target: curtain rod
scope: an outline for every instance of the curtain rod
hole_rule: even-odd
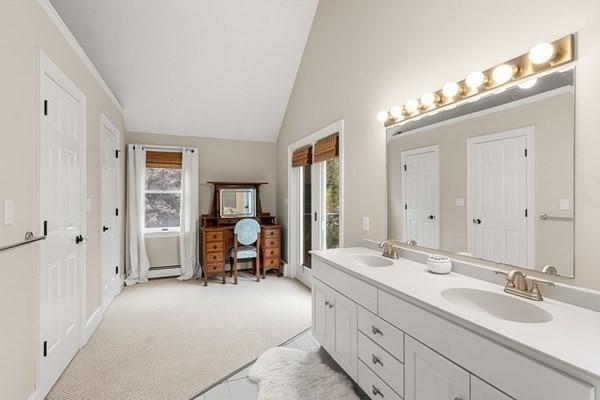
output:
[[[159,150],[176,152],[184,150],[189,151],[193,153],[198,149],[184,146],[173,146],[161,145],[157,145],[137,144],[140,145],[144,149],[155,150],[153,149]],[[135,150],[135,143],[133,146]]]

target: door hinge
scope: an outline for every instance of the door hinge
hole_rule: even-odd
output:
[[[528,151],[526,147],[524,150],[524,156],[527,157],[528,155]]]
[[[525,209],[525,214],[524,212],[526,219],[528,216],[528,211],[529,210]]]
[[[317,212],[314,212],[314,221],[316,222],[318,220],[318,216]]]
[[[118,150],[115,150],[115,158],[118,159],[119,157],[120,150],[116,149]]]
[[[405,163],[403,166],[404,171],[407,171],[407,166]]]
[[[115,268],[115,274],[118,274],[119,272],[119,268],[117,265]]]
[[[43,105],[44,111],[43,109],[44,116],[47,116],[48,114],[48,100],[44,100],[44,107]]]
[[[115,215],[118,216],[119,216],[119,210],[117,207],[115,210]]]
[[[43,344],[43,357],[47,357],[47,341],[44,341]]]
[[[47,236],[48,232],[48,222],[46,219],[43,223],[43,236]]]

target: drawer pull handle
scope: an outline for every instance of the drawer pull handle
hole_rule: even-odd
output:
[[[379,334],[379,335],[383,336],[383,332],[381,330],[374,326],[372,326],[372,334],[375,335]]]
[[[326,306],[330,309],[334,307],[333,303],[329,302],[330,301],[325,301],[325,306]]]
[[[376,355],[372,354],[372,362],[374,365],[379,364],[382,366],[380,367],[384,367],[384,366],[382,362]]]
[[[374,396],[378,396],[377,395],[383,398],[384,398],[384,395],[382,393],[376,386],[372,385],[372,393]]]

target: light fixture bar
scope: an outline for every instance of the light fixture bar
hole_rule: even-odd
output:
[[[413,99],[408,101],[401,114],[396,109],[394,112],[384,111],[379,114],[379,118],[386,128],[411,120],[425,116],[431,112],[495,90],[505,86],[517,84],[517,82],[523,83],[534,76],[568,64],[575,60],[574,34],[570,34],[549,44],[537,45],[529,52],[481,72],[484,77],[477,77],[475,72],[468,75],[472,78],[446,84],[443,89],[428,93],[424,103]],[[480,86],[472,84],[476,77],[482,82]],[[544,55],[549,59],[544,62]],[[432,105],[431,98],[436,99]],[[553,47],[554,51],[550,51]]]

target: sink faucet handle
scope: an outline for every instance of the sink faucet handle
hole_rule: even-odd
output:
[[[531,280],[531,284],[529,290],[530,294],[533,296],[535,300],[539,300],[539,301],[543,300],[543,298],[540,290],[539,289],[538,284],[546,285],[551,287],[555,286],[554,282],[549,281],[541,279],[533,278]]]

